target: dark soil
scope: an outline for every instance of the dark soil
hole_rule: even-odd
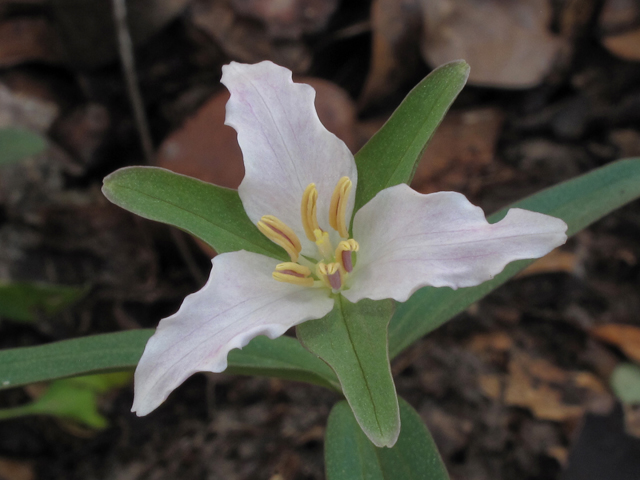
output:
[[[638,440],[623,433],[622,415],[607,385],[612,368],[625,358],[623,352],[592,337],[592,328],[608,323],[640,325],[640,204],[636,202],[617,211],[571,239],[558,257],[540,271],[515,279],[404,352],[392,364],[398,392],[420,413],[431,431],[454,480],[593,480],[630,477],[615,473],[618,466],[640,476]],[[9,348],[119,330],[156,326],[159,320],[175,311],[186,294],[198,290],[208,275],[210,259],[189,236],[124,212],[106,201],[99,190],[103,176],[123,166],[144,163],[121,69],[114,57],[90,66],[73,61],[31,61],[0,70],[0,81],[13,89],[56,104],[61,114],[47,131],[56,147],[44,156],[2,170],[0,181],[0,278],[90,286],[90,293],[72,309],[34,324],[0,322],[0,348]],[[323,479],[323,430],[337,395],[318,387],[271,379],[199,373],[187,381],[156,411],[141,419],[131,413],[132,385],[104,396],[100,408],[112,426],[97,433],[51,418],[31,418],[0,422],[0,479],[130,480],[183,479]],[[593,18],[572,40],[572,54],[537,87],[514,90],[469,85],[460,96],[450,115],[486,110],[497,118],[488,145],[484,135],[467,128],[455,155],[448,153],[449,145],[428,150],[414,186],[423,191],[456,189],[489,212],[527,195],[625,156],[640,155],[640,63],[618,59],[601,44]],[[156,147],[218,90],[221,65],[236,58],[195,26],[190,12],[175,17],[137,47],[139,78]],[[369,19],[369,2],[342,2],[325,27],[290,41],[306,47],[310,60],[296,72],[330,80],[357,98],[365,82],[371,54],[371,31],[344,31]],[[361,113],[353,127],[362,142],[417,81],[431,69],[420,62],[405,73],[406,81]],[[628,451],[628,463],[611,461],[612,450],[589,453],[595,435],[580,437],[586,414]],[[18,405],[29,398],[22,388],[0,392],[0,407]],[[56,16],[37,2],[11,15],[43,16],[53,23]],[[591,470],[574,472],[586,457],[596,464]],[[528,401],[517,396],[522,391],[534,394]]]

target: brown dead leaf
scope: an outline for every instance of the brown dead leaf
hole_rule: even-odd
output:
[[[268,37],[274,38],[299,39],[305,34],[317,33],[323,29],[338,6],[338,0],[231,0],[232,7],[239,14],[260,21],[265,25]]]
[[[602,41],[605,47],[613,54],[623,59],[631,61],[640,61],[640,27],[638,27],[640,20],[640,4],[635,0],[607,0],[601,12],[599,20],[599,27],[602,32]]]
[[[194,25],[209,35],[230,58],[247,63],[256,63],[263,60],[269,60],[286,67],[297,73],[306,73],[311,63],[311,54],[308,48],[301,42],[281,39],[275,40],[268,35],[265,27],[253,20],[242,17],[235,12],[231,5],[229,0],[195,0],[190,9],[190,18]]]
[[[215,95],[199,109],[194,116],[187,120],[183,127],[166,139],[160,147],[156,161],[158,166],[212,183],[230,188],[237,188],[244,175],[241,150],[238,145],[235,130],[224,124],[226,104],[230,94],[225,90]],[[354,130],[355,114],[355,107],[347,93],[335,84],[321,79],[306,77],[295,78],[295,82],[311,84],[316,91],[315,105],[320,119],[327,129],[338,136],[351,148],[355,148]]]
[[[610,408],[612,399],[603,383],[589,371],[565,371],[543,359],[534,358],[520,352],[515,352],[510,361],[508,375],[492,374],[484,374],[479,376],[479,385],[484,395],[493,400],[499,400],[504,397],[505,404],[529,409],[537,417],[544,420],[561,421],[573,420],[581,416],[586,411],[606,411]],[[566,396],[573,397],[571,402],[566,401]]]
[[[513,340],[506,332],[492,332],[494,333],[480,334],[475,335],[468,344],[469,349],[474,353],[483,355],[487,353],[498,352],[502,353],[507,352],[513,347]]]
[[[478,334],[474,336],[468,344],[468,349],[482,359],[485,364],[503,365],[514,345],[513,339],[505,332],[496,331],[498,332]],[[480,388],[485,396],[494,400],[498,400],[502,397],[504,388],[504,379],[502,375],[494,374],[481,374],[478,380]]]
[[[556,366],[545,359],[530,357],[527,355],[517,353],[515,361],[512,360],[511,365],[517,367],[524,367],[529,374],[535,379],[544,381],[550,383],[555,383],[560,385],[568,381],[572,374],[569,372]]]
[[[225,111],[225,106],[230,94],[225,90],[217,94],[204,104],[193,117],[187,120],[181,129],[174,133],[163,142],[159,149],[156,161],[158,166],[186,175],[198,178],[202,180],[231,188],[237,188],[244,175],[241,152],[237,142],[235,130],[228,126],[224,125]]]
[[[375,0],[371,7],[372,39],[372,48],[370,68],[359,100],[359,105],[362,110],[394,92],[406,79],[411,74],[419,59],[419,52],[416,46],[420,31],[419,6],[417,0]]]
[[[593,328],[590,333],[595,337],[607,343],[614,345],[619,348],[631,359],[640,363],[640,327],[626,324],[608,324]]]
[[[588,372],[565,371],[543,359],[531,357],[523,353],[517,353],[512,358],[509,364],[509,372],[505,397],[505,402],[509,405],[527,408],[538,418],[545,420],[558,421],[562,422],[574,420],[582,416],[591,404],[600,404],[609,398],[605,388],[597,378]],[[565,397],[569,391],[580,392],[569,402],[565,401]]]
[[[522,277],[542,274],[547,273],[553,273],[560,272],[573,273],[576,269],[578,262],[578,257],[572,252],[560,250],[555,250],[539,259],[520,272],[517,277],[521,278]]]
[[[562,446],[557,445],[551,447],[547,449],[547,454],[551,457],[555,459],[560,465],[565,466],[567,465],[569,456],[569,452],[567,448]]]
[[[495,146],[500,133],[504,117],[502,111],[494,108],[486,108],[451,112],[445,117],[428,146],[417,168],[412,184],[413,188],[422,193],[428,193],[444,190],[460,191],[466,188],[471,180],[478,180],[485,169],[493,163]]]
[[[34,480],[36,477],[33,465],[27,462],[17,461],[0,457],[0,480]]]
[[[606,48],[615,55],[625,60],[634,61],[640,61],[640,28],[623,34],[607,36],[602,40]]]
[[[319,118],[325,127],[343,141],[354,154],[359,146],[355,134],[356,108],[353,101],[346,91],[334,83],[326,80],[313,77],[300,77],[294,76],[294,81],[300,83],[305,83],[311,85],[316,91],[316,96],[315,105]]]
[[[28,62],[36,62],[57,63],[60,59],[59,48],[56,38],[51,29],[50,24],[46,19],[35,17],[20,17],[0,22],[0,67],[9,67]]]
[[[479,385],[481,389],[485,396],[493,400],[497,400],[501,398],[503,389],[502,386],[502,382],[500,376],[495,374],[485,374],[479,376]]]
[[[550,73],[558,56],[565,44],[561,38],[552,34],[549,29],[552,11],[550,2],[537,0],[420,0],[424,22],[424,34],[421,46],[423,56],[430,65],[435,66],[457,59],[465,59],[471,67],[469,83],[506,88],[525,88],[537,85]]]

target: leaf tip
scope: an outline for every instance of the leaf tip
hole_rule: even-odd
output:
[[[469,76],[470,72],[470,65],[463,59],[457,59],[459,60],[454,60],[442,66],[445,66],[456,67],[464,77],[465,79],[465,84]]]

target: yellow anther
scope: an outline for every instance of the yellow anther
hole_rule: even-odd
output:
[[[311,276],[311,271],[308,267],[292,262],[286,262],[277,265],[275,270],[272,274],[272,277],[276,280],[282,282],[309,287],[314,285],[314,280]]]
[[[338,262],[343,271],[343,274],[351,272],[353,269],[352,252],[356,252],[359,250],[359,246],[358,242],[353,239],[350,239],[346,241],[341,241],[335,251],[335,256],[336,262]]]
[[[325,260],[329,260],[333,258],[333,248],[329,237],[329,233],[321,230],[321,229],[314,230],[315,242],[320,253]]]
[[[315,184],[312,183],[308,185],[303,194],[301,205],[301,214],[302,222],[307,238],[312,241],[317,241],[314,232],[315,230],[320,228],[317,219],[317,203],[318,193]]]
[[[316,273],[319,278],[325,283],[325,285],[334,290],[338,290],[341,288],[343,281],[343,275],[339,264],[334,262],[327,264],[321,262],[316,265]]]
[[[302,248],[298,238],[291,228],[274,216],[268,215],[264,215],[257,224],[257,226],[261,232],[272,241],[286,250],[290,257],[292,262],[296,262],[297,261]]]
[[[342,238],[348,238],[348,228],[346,216],[346,211],[350,193],[353,185],[351,180],[345,176],[339,180],[332,195],[329,212],[329,220],[330,226],[336,230]]]

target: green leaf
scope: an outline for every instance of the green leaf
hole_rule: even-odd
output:
[[[229,353],[228,360],[229,367],[224,372],[229,373],[248,375],[262,375],[316,384],[340,392],[340,385],[334,373],[326,364],[310,353],[296,340],[290,337],[280,337],[272,340],[264,336],[260,336],[255,338],[241,350],[233,350]]]
[[[397,443],[391,448],[377,448],[372,445],[360,429],[346,402],[342,401],[335,405],[329,417],[325,442],[325,459],[327,480],[351,480],[355,479],[378,480],[448,480],[449,477],[433,440],[416,411],[404,400],[400,398],[400,412],[402,427]]]
[[[414,175],[416,166],[435,131],[453,102],[466,83],[469,73],[469,67],[464,61],[458,60],[438,67],[419,83],[408,95],[386,123],[355,156],[358,173],[358,180],[354,212],[358,210],[383,189],[402,183],[408,183]]]
[[[41,346],[19,348],[0,350],[0,390],[37,382],[94,373],[134,369],[142,354],[145,344],[154,331],[150,329],[145,329],[90,336],[57,342]],[[339,391],[339,383],[329,367],[307,351],[293,338],[283,336],[272,341],[265,337],[257,337],[241,350],[230,351],[228,373],[263,375],[302,381],[327,387]]]
[[[83,388],[99,394],[107,393],[109,391],[129,384],[133,379],[131,372],[114,372],[108,373],[81,376],[62,380],[57,380],[51,383],[60,382],[65,382],[70,385],[73,385],[79,388]]]
[[[131,369],[136,366],[148,339],[154,332],[150,329],[145,329],[90,336],[56,342],[40,346],[28,347],[0,350],[0,390],[37,382],[75,376]]]
[[[102,429],[109,425],[107,419],[99,413],[97,403],[99,395],[128,384],[131,380],[131,373],[112,373],[110,374],[96,375],[53,381],[43,394],[32,402],[21,406],[5,409],[0,409],[0,420],[16,418],[31,415],[49,415],[79,423],[91,428]]]
[[[633,405],[640,405],[640,367],[634,364],[628,363],[624,363],[617,366],[614,370],[610,378],[610,383],[613,390],[618,399],[623,403]]]
[[[40,314],[45,315],[52,315],[66,308],[84,296],[87,292],[87,288],[82,288],[54,285],[50,285],[26,283],[12,283],[0,284],[0,317],[23,322],[32,322],[37,320]]]
[[[0,166],[17,162],[25,158],[42,152],[47,146],[46,142],[40,135],[30,131],[16,128],[4,128],[0,130]]]
[[[163,169],[154,167],[128,167],[119,170],[105,177],[102,191],[111,202],[142,217],[175,226],[201,239],[219,253],[240,250],[246,250],[270,256],[279,259],[288,260],[285,252],[261,234],[245,213],[237,191],[221,187]]]
[[[568,235],[572,235],[613,211],[640,196],[640,159],[626,159],[617,161],[578,177],[549,188],[517,202],[511,206],[543,213],[563,219],[568,225]],[[419,290],[405,303],[397,305],[395,314],[389,325],[389,350],[392,358],[418,339],[441,325],[501,285],[536,260],[525,260],[512,263],[493,279],[476,287],[464,288],[455,291],[448,288],[439,288],[427,287]],[[509,208],[505,208],[489,217],[489,221],[493,223],[503,218]]]
[[[346,399],[353,410],[356,418],[362,429],[376,446],[391,446],[396,442],[400,427],[400,423],[397,398],[389,364],[387,345],[387,327],[393,311],[393,301],[389,300],[377,301],[363,300],[355,304],[348,302],[343,296],[337,295],[335,308],[324,318],[303,323],[296,327],[298,337],[304,346],[328,363],[337,375]]]

